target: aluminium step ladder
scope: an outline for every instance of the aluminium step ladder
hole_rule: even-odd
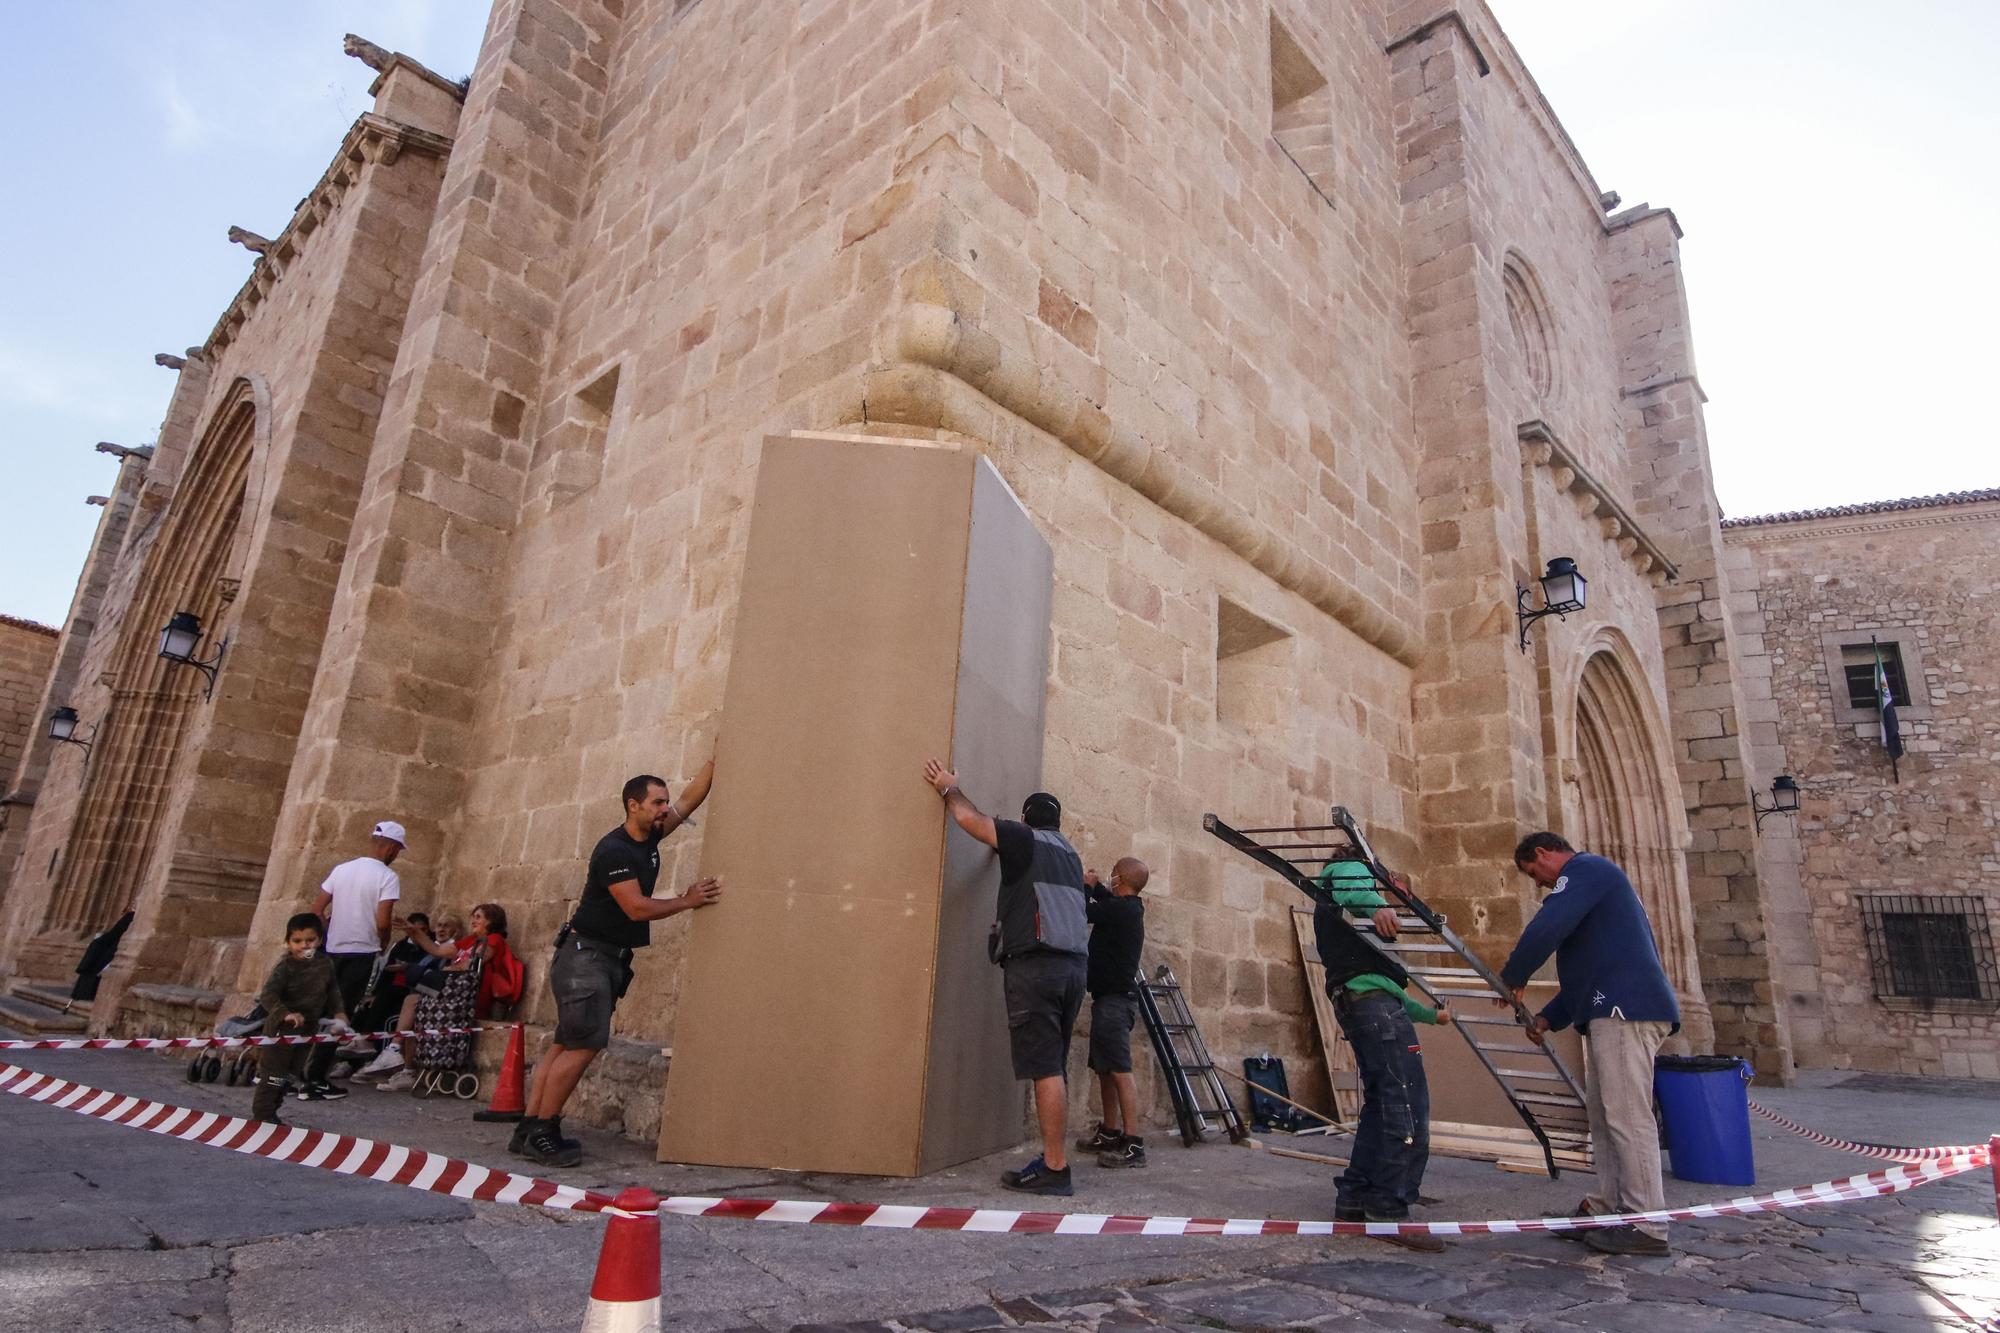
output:
[[[1493,1077],[1541,1149],[1551,1177],[1589,1160],[1589,1116],[1582,1091],[1551,1046],[1530,1041],[1523,1033],[1534,1017],[1433,909],[1393,882],[1347,809],[1335,805],[1327,825],[1234,829],[1212,814],[1203,815],[1203,829],[1286,879],[1315,903],[1329,902],[1328,894],[1302,866],[1317,871],[1338,862],[1358,863],[1370,873],[1382,895],[1397,909],[1398,932],[1394,939],[1383,938],[1369,918],[1342,918],[1369,945],[1402,970],[1433,1004],[1451,1004],[1456,1028],[1483,1067]],[[1513,1011],[1506,1016],[1471,1002],[1504,1000]]]
[[[1203,1140],[1211,1128],[1223,1128],[1232,1143],[1243,1142],[1249,1135],[1215,1068],[1180,985],[1170,967],[1162,963],[1149,980],[1142,968],[1135,982],[1139,1009],[1168,1088],[1182,1140],[1187,1147]]]

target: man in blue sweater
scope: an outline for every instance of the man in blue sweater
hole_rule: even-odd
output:
[[[1646,910],[1624,872],[1607,858],[1577,851],[1553,832],[1537,832],[1522,840],[1513,854],[1517,868],[1549,893],[1499,974],[1518,1001],[1526,984],[1552,953],[1556,957],[1559,993],[1535,1018],[1527,1034],[1539,1044],[1546,1032],[1575,1025],[1586,1038],[1586,1093],[1599,1189],[1581,1205],[1586,1213],[1655,1211],[1665,1206],[1657,1129],[1652,1110],[1653,1061],[1662,1043],[1679,1028],[1679,1008],[1661,963]],[[1667,1255],[1666,1227],[1648,1224],[1572,1232],[1592,1248],[1608,1254]]]

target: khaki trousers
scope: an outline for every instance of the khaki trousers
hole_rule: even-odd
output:
[[[1661,1021],[1629,1021],[1614,1017],[1592,1018],[1586,1039],[1586,1096],[1599,1190],[1588,1200],[1592,1212],[1626,1213],[1665,1208],[1659,1137],[1652,1109],[1654,1060],[1672,1025]],[[1646,1223],[1638,1229],[1665,1239],[1666,1226]]]

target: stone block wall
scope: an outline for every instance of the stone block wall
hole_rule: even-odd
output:
[[[19,769],[35,732],[47,732],[48,717],[38,711],[55,661],[59,630],[30,620],[0,614],[0,776],[0,782],[7,782]]]
[[[1678,578],[1657,589],[1658,621],[1671,714],[1672,748],[1688,830],[1686,871],[1704,992],[1711,1011],[1716,1051],[1749,1057],[1761,1078],[1786,1082],[1794,1060],[1786,1013],[1778,1004],[1769,936],[1771,907],[1757,862],[1745,724],[1772,720],[1758,680],[1744,678],[1735,627],[1730,618],[1715,495],[1679,250],[1680,226],[1672,213],[1641,204],[1613,217],[1614,243],[1609,258],[1626,386],[1622,391],[1628,447],[1639,476],[1633,505],[1641,523],[1654,527],[1678,568]]]
[[[58,747],[48,736],[45,722],[25,732],[22,755],[6,778],[8,803],[0,808],[0,970],[20,975],[43,977],[64,975],[60,952],[35,960],[31,950],[45,914],[47,886],[52,880],[62,844],[45,831],[65,822],[80,786],[81,772],[68,774],[49,797],[45,793],[50,765],[60,754],[62,762],[81,769],[85,752],[75,747]],[[121,460],[50,664],[34,714],[44,720],[59,705],[77,706],[88,648],[104,612],[109,587],[140,494],[146,463],[132,456]],[[79,727],[89,734],[100,726],[101,716],[80,713]],[[30,857],[30,833],[38,826],[45,830],[41,846]]]
[[[1740,579],[1738,621],[1759,631],[1763,651],[1754,669],[1768,680],[1773,721],[1759,731],[1760,782],[1788,770],[1805,790],[1798,819],[1765,818],[1758,847],[1758,867],[1768,880],[1787,886],[1772,937],[1801,1065],[1980,1078],[2000,1078],[2000,976],[1991,971],[1995,933],[2000,931],[2000,782],[1993,764],[2000,740],[2000,580],[1993,555],[2000,532],[2000,491],[1731,522],[1723,531],[1732,570]],[[1964,895],[1984,905],[1985,990],[1979,998],[1920,1000],[1883,993],[1862,918],[1865,899],[1877,894]],[[1881,745],[1877,717],[1851,711],[1838,662],[1839,643],[1868,644],[1871,636],[1899,645],[1909,680],[1901,727],[1907,752],[1895,767]]]

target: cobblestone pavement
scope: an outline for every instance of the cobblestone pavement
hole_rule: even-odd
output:
[[[2000,1309],[2000,1236],[1991,1174],[1980,1171],[1887,1199],[1677,1226],[1668,1260],[1606,1259],[1550,1234],[1457,1238],[1442,1255],[1417,1255],[1363,1237],[1046,1237],[913,1233],[664,1218],[664,1325],[691,1333],[736,1329],[972,1330],[1008,1327],[1084,1329],[1350,1329],[1635,1330],[1959,1329]],[[170,1141],[0,1095],[0,1330],[380,1333],[538,1333],[579,1327],[602,1219],[454,1200]],[[1218,1145],[1187,1150],[1161,1139],[1145,1172],[1082,1170],[1070,1211],[1324,1218],[1332,1202],[1327,1169]],[[647,1146],[584,1131],[590,1159],[568,1181],[609,1191],[635,1182],[665,1193],[1021,1207],[993,1183],[997,1158],[909,1182],[659,1165]],[[1759,1093],[1774,1109],[1826,1131],[1880,1142],[1982,1142],[2000,1121],[2000,1098],[1922,1084],[1843,1087],[1838,1076],[1815,1076],[1800,1087]],[[291,1109],[292,1122],[362,1134],[507,1167],[503,1128],[471,1124],[467,1105],[359,1090],[344,1102]],[[1482,1163],[1435,1160],[1420,1217],[1474,1220],[1567,1212],[1588,1181],[1508,1175]],[[245,1091],[184,1083],[179,1061],[114,1053],[36,1055],[17,1061],[106,1088],[241,1114]],[[1759,1191],[1851,1174],[1879,1165],[1819,1147],[1758,1123]],[[1668,1181],[1671,1204],[1710,1200],[1746,1191]]]
[[[1342,1238],[1323,1259],[1268,1267],[1232,1276],[1061,1291],[872,1323],[798,1326],[801,1330],[982,1330],[1037,1325],[1079,1330],[1477,1330],[1481,1333],[1663,1333],[1667,1330],[1719,1328],[1746,1333],[1796,1333],[1802,1327],[1902,1333],[1973,1326],[1969,1316],[2000,1309],[2000,1243],[1992,1218],[1938,1211],[1935,1193],[1928,1209],[1909,1197],[1802,1215],[1718,1220],[1681,1230],[1670,1259],[1607,1259],[1550,1236],[1461,1241],[1447,1256],[1399,1257],[1381,1242]],[[1982,1172],[1969,1186],[1953,1181],[1929,1188],[1941,1192],[1956,1183],[1974,1208],[1992,1188]]]

